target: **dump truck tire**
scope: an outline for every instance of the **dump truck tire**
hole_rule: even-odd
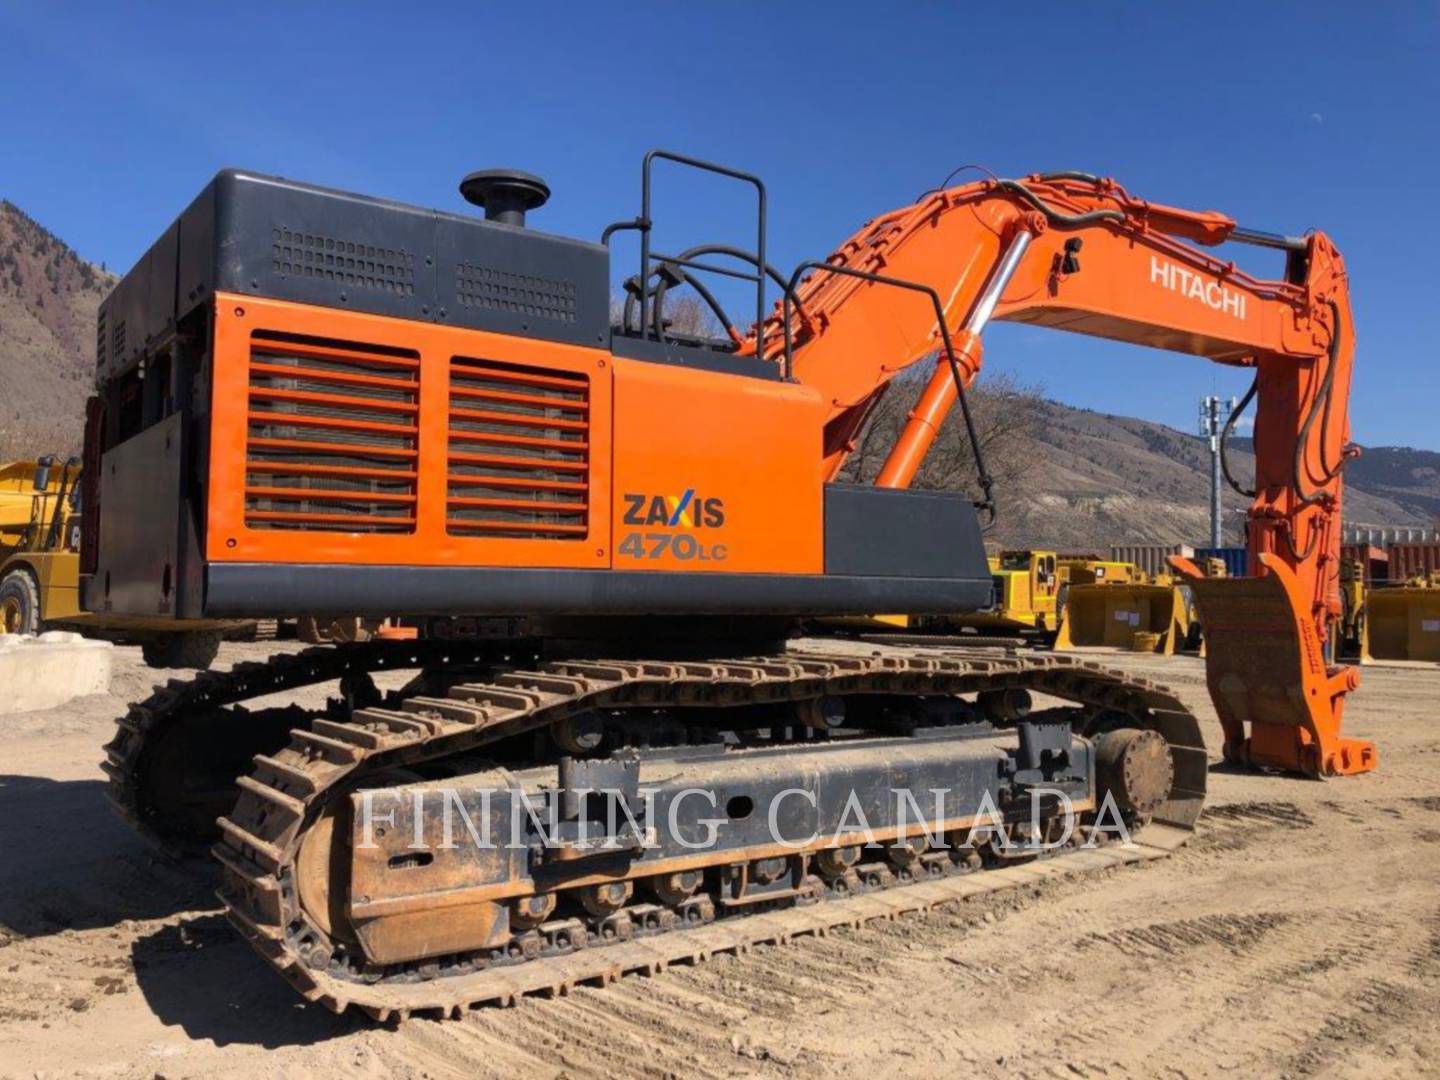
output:
[[[186,631],[166,634],[144,642],[142,646],[143,658],[148,666],[159,668],[181,668],[208,669],[217,656],[222,634],[215,631]]]
[[[0,582],[0,611],[3,615],[3,632],[17,634],[37,634],[40,630],[40,601],[38,585],[33,575],[27,569],[17,568],[8,572]]]

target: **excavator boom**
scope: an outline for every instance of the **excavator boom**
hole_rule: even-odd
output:
[[[1115,182],[1079,173],[1033,175],[1022,181],[988,180],[925,194],[918,202],[869,221],[800,283],[786,312],[768,320],[748,349],[771,356],[783,347],[795,378],[820,390],[826,401],[825,474],[838,475],[868,417],[901,369],[937,353],[936,368],[877,479],[880,487],[908,487],[952,406],[981,369],[983,327],[993,317],[1197,355],[1254,370],[1256,476],[1248,518],[1254,580],[1206,580],[1192,566],[1178,566],[1192,581],[1210,644],[1207,675],[1231,759],[1317,775],[1366,771],[1377,761],[1373,745],[1339,735],[1344,695],[1359,683],[1355,670],[1331,667],[1332,625],[1340,616],[1339,559],[1342,466],[1350,450],[1347,408],[1353,347],[1347,275],[1335,245],[1321,232],[1297,238],[1243,229],[1223,213],[1182,210],[1137,199]],[[1286,275],[1277,281],[1257,278],[1202,248],[1228,241],[1283,249]],[[945,327],[926,296],[885,287],[898,280],[927,286],[940,301]]]

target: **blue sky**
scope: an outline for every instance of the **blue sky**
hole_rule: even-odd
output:
[[[932,3],[379,3],[119,4],[0,0],[0,191],[92,259],[125,270],[220,166],[235,165],[442,208],[465,209],[454,185],[467,170],[507,164],[544,175],[555,195],[532,223],[549,231],[595,238],[605,223],[638,212],[640,155],[658,144],[761,173],[770,187],[772,260],[783,266],[825,254],[869,216],[908,202],[961,163],[979,162],[1006,176],[1066,167],[1105,173],[1152,200],[1226,212],[1249,226],[1293,233],[1319,226],[1337,239],[1350,267],[1359,343],[1352,421],[1359,442],[1440,448],[1440,330],[1432,316],[1436,246],[1423,224],[1440,165],[1440,8],[1416,4],[1034,4],[1024,7]],[[1042,385],[1050,395],[1081,406],[1157,419],[1191,431],[1200,394],[1243,392],[1246,375],[1189,358],[1026,327],[995,325],[987,335],[987,366]],[[700,240],[750,241],[746,200],[721,185],[664,177],[656,243],[669,251]],[[1251,270],[1279,274],[1279,260],[1241,256]]]

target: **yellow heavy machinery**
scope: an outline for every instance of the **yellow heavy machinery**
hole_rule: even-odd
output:
[[[1400,585],[1370,589],[1364,605],[1364,622],[1361,641],[1369,649],[1360,653],[1362,659],[1428,661],[1440,661],[1440,572],[1434,571],[1424,575],[1417,575]]]
[[[1039,549],[1008,549],[987,557],[994,593],[994,604],[989,610],[933,616],[879,616],[878,621],[892,626],[936,631],[975,631],[1003,635],[1035,635],[1052,642],[1062,622],[1065,592],[1074,583],[1091,584],[1114,580],[1129,580],[1135,571],[1131,564],[1101,559],[1093,554],[1071,554]]]
[[[1119,570],[1087,581],[1074,579],[1062,591],[1060,624],[1053,647],[1059,652],[1085,647],[1108,647],[1169,655],[1198,646],[1198,625],[1193,618],[1187,590],[1168,575],[1153,577],[1124,563]]]
[[[36,633],[47,623],[80,615],[78,588],[78,500],[79,458],[71,457],[59,466],[55,458],[48,457],[0,465],[0,563],[0,613],[5,633]]]
[[[1008,632],[1036,631],[1043,635],[1055,630],[1058,595],[1063,574],[1068,574],[1069,567],[1062,565],[1056,552],[1039,550],[1008,550],[989,557],[988,561],[995,592],[995,606],[992,611],[973,613],[947,620],[955,625]]]
[[[124,615],[98,615],[81,610],[79,599],[81,510],[82,506],[81,458],[42,457],[0,465],[0,619],[4,633],[33,634],[55,627],[77,630],[89,636],[140,645],[147,664],[157,667],[207,668],[214,659],[223,636],[248,631],[255,623],[235,620],[194,620],[180,625],[176,620]]]
[[[1341,656],[1359,659],[1363,664],[1371,658],[1369,639],[1369,625],[1367,608],[1369,588],[1366,578],[1366,564],[1358,559],[1343,557],[1341,561],[1340,584],[1342,615],[1337,631],[1337,642]]]

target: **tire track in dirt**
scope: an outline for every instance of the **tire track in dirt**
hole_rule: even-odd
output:
[[[1174,956],[1187,950],[1207,945],[1220,945],[1236,956],[1255,947],[1266,934],[1291,920],[1289,914],[1263,913],[1249,915],[1222,913],[1207,916],[1160,923],[1090,935],[1079,940],[1076,947],[1085,950],[1102,945],[1114,947],[1126,956],[1153,958]]]
[[[1238,883],[1215,898],[1225,902],[1223,909],[1175,920],[1155,920],[1080,935],[1074,942],[1079,954],[1091,957],[1110,950],[1133,962],[1122,978],[1081,980],[1081,985],[1122,988],[1127,998],[1184,1004],[1170,1011],[1151,1007],[1145,1019],[1143,1041],[1152,1051],[1141,1056],[1147,1071],[1171,1065],[1179,1071],[1253,1068],[1257,1055],[1267,1056],[1285,1070],[1308,1072],[1329,1008],[1320,1003],[1331,991],[1318,984],[1357,972],[1363,987],[1382,982],[1395,957],[1408,954],[1427,974],[1440,950],[1440,934],[1430,933],[1419,950],[1406,940],[1412,920],[1363,886],[1351,887],[1353,905],[1317,909],[1302,902],[1303,896],[1271,909],[1246,913],[1234,911],[1234,900],[1246,890]],[[1245,851],[1269,840],[1294,855],[1295,844],[1284,835],[1295,830],[1308,830],[1319,820],[1310,812],[1290,801],[1246,801],[1222,806],[1206,817],[1196,846],[1209,862],[1223,875],[1230,859],[1207,859],[1206,851],[1243,856],[1241,865],[1258,861]],[[1136,1040],[1133,1024],[1121,1019],[1081,1024],[1015,1059],[1036,1071],[1053,1069],[1058,1060],[1071,1075],[1113,1071],[1123,1064],[1104,1054],[1104,1049]],[[1279,988],[1318,1000],[1297,1025],[1287,1010],[1274,1020],[1266,1017],[1263,1002]],[[1393,1010],[1368,998],[1350,1019],[1369,1032]],[[1324,832],[1304,848],[1323,846]],[[1397,825],[1409,815],[1384,815]],[[1256,1019],[1261,1018],[1262,1037],[1257,1039]],[[1188,1052],[1177,1056],[1173,1047],[1184,1046]]]
[[[1236,852],[1267,839],[1278,830],[1301,830],[1313,828],[1315,822],[1312,816],[1293,802],[1283,801],[1245,801],[1208,808],[1198,824],[1196,836],[1182,853],[1189,856]]]

